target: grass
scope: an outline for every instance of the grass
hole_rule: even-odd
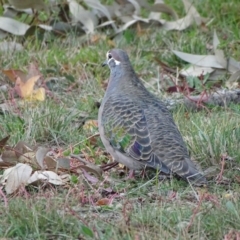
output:
[[[208,111],[192,112],[181,107],[174,110],[173,115],[188,146],[192,157],[205,169],[216,166],[208,188],[192,188],[186,183],[175,178],[168,181],[160,181],[155,178],[151,179],[123,180],[122,171],[112,171],[108,173],[112,178],[101,180],[95,185],[88,184],[81,176],[73,176],[72,181],[67,187],[44,186],[44,187],[29,186],[26,190],[22,189],[19,194],[8,196],[8,207],[4,208],[4,201],[0,201],[0,236],[12,239],[125,239],[224,239],[238,239],[240,226],[239,181],[239,172],[240,152],[239,148],[240,134],[239,105],[232,105],[223,108],[213,107]],[[97,132],[97,128],[89,129],[82,126],[87,119],[97,119],[98,108],[95,103],[100,101],[104,93],[104,81],[109,77],[109,70],[100,66],[105,57],[106,52],[112,47],[112,42],[102,38],[95,44],[82,45],[79,39],[73,36],[66,39],[56,39],[44,46],[32,38],[25,42],[25,51],[10,55],[0,56],[2,69],[21,69],[27,71],[29,63],[35,61],[46,79],[57,78],[56,83],[52,80],[47,83],[55,98],[49,97],[42,103],[19,106],[19,115],[8,114],[0,115],[0,138],[10,134],[9,143],[13,145],[22,140],[28,143],[60,148],[68,156],[72,145],[77,145],[73,148],[74,153],[85,152],[89,158],[99,164],[109,158],[101,152],[103,152],[103,146],[99,138],[94,144],[85,139]],[[172,67],[182,67],[187,65],[171,53],[171,48],[197,54],[208,54],[212,52],[206,46],[212,43],[213,30],[216,30],[226,56],[231,56],[238,60],[240,59],[239,30],[239,4],[237,0],[231,1],[206,0],[193,2],[202,16],[213,19],[206,29],[193,26],[182,32],[172,31],[168,32],[152,30],[147,34],[138,37],[133,30],[127,30],[121,39],[114,42],[115,46],[127,50],[136,71],[146,82],[158,76],[158,66],[154,59],[155,55]],[[226,154],[234,160],[226,164],[224,175],[228,180],[225,185],[216,184],[215,178],[220,171],[222,156]],[[169,0],[165,2],[176,9],[179,16],[184,16],[183,6],[179,1]],[[105,198],[113,199],[109,206],[97,206],[98,201]],[[160,97],[167,94],[146,86]]]

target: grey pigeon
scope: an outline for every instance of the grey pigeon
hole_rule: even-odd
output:
[[[206,179],[200,172],[198,168],[192,161],[189,156],[187,148],[170,112],[169,112],[164,103],[147,90],[136,74],[129,60],[127,53],[120,49],[112,49],[105,54],[107,58],[103,65],[108,65],[111,71],[108,86],[101,104],[98,115],[98,121],[100,136],[105,147],[115,160],[133,170],[141,170],[145,168],[149,168],[157,169],[165,175],[174,174],[197,185],[202,185],[206,183]]]

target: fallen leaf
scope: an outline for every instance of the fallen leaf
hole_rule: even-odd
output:
[[[60,158],[58,159],[57,160],[57,167],[59,168],[70,169],[70,159],[66,158]]]
[[[5,188],[7,194],[10,194],[17,190],[21,185],[25,185],[27,182],[32,172],[32,168],[28,165],[26,164],[18,163],[17,165],[9,169],[6,169],[3,174],[4,178],[6,179],[6,183]]]
[[[180,73],[185,76],[194,76],[198,77],[199,76],[208,74],[213,72],[214,70],[215,69],[209,67],[195,66],[197,65],[192,65],[187,68],[181,70]]]
[[[29,152],[25,153],[19,157],[18,161],[21,163],[29,163],[27,164],[31,165],[35,167],[38,167],[38,165],[35,158],[36,154],[35,152]]]
[[[36,161],[43,170],[44,166],[44,159],[46,155],[49,151],[51,149],[43,147],[38,147],[38,148],[35,155]]]
[[[45,91],[45,89],[41,87],[42,88],[39,88],[33,91],[33,92],[31,96],[31,97],[25,99],[32,101],[36,100],[39,101],[44,101],[46,96]]]
[[[7,5],[9,4],[5,4],[3,5],[4,11],[3,15],[4,17],[15,18],[16,15],[17,17],[17,14],[21,13],[25,13],[29,15],[33,15],[33,12],[31,8],[23,9],[18,9],[13,6]]]
[[[83,168],[82,169],[83,173],[86,179],[93,184],[95,184],[99,181],[96,177],[92,176]]]
[[[188,16],[189,15],[193,16],[195,22],[197,26],[201,25],[202,21],[203,23],[207,21],[207,19],[200,16],[200,15],[194,6],[192,0],[191,2],[187,0],[182,0],[183,4],[184,4],[185,12],[186,12]]]
[[[64,182],[55,172],[49,171],[35,171],[33,175],[28,179],[27,183],[30,184],[34,183],[40,180],[43,180],[55,185],[63,185],[64,183]]]
[[[185,29],[192,25],[192,24],[194,21],[194,17],[191,15],[187,15],[183,18],[179,19],[175,21],[166,21],[163,25],[163,29],[164,29],[168,31],[172,30],[176,30],[180,31]]]
[[[8,69],[6,70],[2,70],[3,74],[7,76],[9,80],[13,82],[14,83],[15,83],[17,78],[19,77],[22,81],[26,81],[27,79],[26,80],[26,75],[23,71],[19,70],[12,69]]]
[[[66,183],[70,181],[71,179],[71,175],[69,174],[64,174],[59,176],[64,184],[65,183]]]
[[[174,54],[183,60],[190,63],[198,66],[207,67],[212,67],[217,68],[224,69],[224,66],[223,66],[219,64],[215,55],[196,55],[182,52],[174,50],[172,50]]]
[[[217,36],[216,31],[217,30],[214,30],[213,43],[214,51],[216,58],[217,62],[226,69],[227,65],[227,60],[225,59],[223,50],[218,49],[218,44],[219,46],[220,42]]]
[[[149,10],[152,12],[150,13],[148,18],[150,19],[159,20],[159,19],[164,22],[167,22],[163,19],[160,19],[160,17],[161,13],[165,13],[171,16],[175,19],[177,20],[178,19],[178,15],[177,15],[176,11],[166,4],[161,1],[162,2],[158,2],[156,0],[154,5],[149,7]]]
[[[45,162],[47,166],[48,169],[56,169],[57,165],[57,161],[51,157],[50,156],[46,156],[45,158]]]
[[[140,15],[141,13],[141,8],[139,4],[136,0],[128,0],[128,2],[130,2],[134,7],[135,8],[134,15]]]
[[[75,20],[76,20],[82,23],[86,29],[86,32],[89,33],[93,33],[94,31],[95,26],[94,22],[92,18],[92,16],[89,11],[86,10],[74,0],[68,0],[69,5],[69,9]]]
[[[14,165],[18,162],[18,156],[17,158],[16,154],[14,150],[4,150],[1,156],[2,157],[2,161],[5,163],[9,164]]]
[[[20,97],[25,98],[30,97],[32,96],[35,83],[37,82],[40,77],[39,75],[37,76],[35,76],[29,79],[25,82],[24,82],[19,78],[18,77],[15,84],[15,88],[18,93]]]
[[[102,206],[109,205],[111,202],[111,200],[107,198],[103,198],[99,200],[98,200],[96,204],[98,206]]]
[[[18,158],[22,155],[28,152],[32,152],[33,150],[28,144],[23,141],[19,141],[14,148],[14,150],[16,154],[16,155]]]
[[[29,64],[27,73],[25,81],[26,81],[31,78],[38,76],[41,76],[41,73],[39,69],[38,65],[36,61],[34,61]],[[21,80],[23,80],[22,78]]]
[[[6,17],[0,17],[0,29],[15,35],[20,36],[26,35],[25,34],[26,32],[30,26],[26,24],[10,18]]]
[[[228,89],[235,89],[237,88],[239,84],[238,80],[240,79],[240,70],[237,71],[231,75],[229,79],[227,80],[225,84]]]
[[[4,172],[2,176],[1,174],[0,181],[0,183],[3,185],[7,184],[6,183],[6,181],[10,173],[13,169],[15,167],[9,167],[11,168],[7,168]]]
[[[106,7],[102,4],[101,3],[99,0],[84,0],[84,1],[87,5],[95,10],[96,10],[100,11],[103,15],[107,17],[109,21],[102,23],[106,25],[103,26],[109,25],[112,25],[113,29],[116,30],[117,30],[117,28],[114,22],[111,17],[110,13]]]
[[[232,73],[236,72],[236,71],[240,70],[240,62],[237,61],[233,58],[231,56],[228,60],[228,64],[226,65],[228,65],[228,69],[227,70]]]

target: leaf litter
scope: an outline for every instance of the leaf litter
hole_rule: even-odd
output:
[[[10,1],[11,6],[9,5],[4,5],[5,11],[0,20],[0,30],[15,35],[28,37],[32,34],[30,30],[31,28],[35,29],[40,28],[47,31],[59,33],[62,31],[61,37],[66,33],[66,26],[73,29],[77,25],[87,34],[93,34],[97,28],[105,26],[111,27],[110,36],[114,37],[137,23],[145,23],[141,26],[149,27],[152,23],[156,23],[159,27],[168,31],[171,30],[176,30],[181,31],[189,27],[194,23],[199,25],[207,19],[202,18],[192,4],[187,0],[183,0],[186,13],[186,17],[179,19],[174,9],[167,5],[162,1],[155,1],[155,3],[151,5],[146,1],[137,1],[133,0],[129,1],[123,1],[119,3],[114,2],[110,5],[104,5],[98,0],[86,0],[81,4],[74,0],[69,0],[65,3],[60,4],[55,0],[45,3],[42,1],[28,1],[20,0],[18,1]],[[25,9],[33,9],[36,11],[43,11],[50,15],[49,10],[62,16],[61,13],[62,9],[66,9],[66,12],[64,16],[69,16],[68,18],[64,17],[55,20],[52,25],[46,25],[41,23],[33,25],[24,23],[17,20],[13,19],[16,15],[7,13],[10,8],[13,13],[14,9],[18,14],[22,13],[32,15],[32,11],[28,11]],[[160,17],[162,12],[173,17],[174,21],[168,21]],[[147,9],[148,15],[145,19],[141,15],[142,9]]]
[[[4,138],[0,141],[2,152],[1,156],[0,167],[5,169],[2,175],[0,175],[0,182],[4,187],[7,194],[11,194],[20,188],[20,187],[38,183],[38,184],[47,182],[56,185],[64,185],[69,183],[71,178],[69,173],[81,174],[82,173],[90,183],[97,183],[99,178],[102,176],[102,170],[98,166],[80,158],[81,162],[77,159],[78,164],[73,166],[71,162],[77,157],[64,158],[49,148],[39,146],[33,148],[21,140],[15,147],[11,147],[6,144],[10,136]],[[12,167],[6,169],[6,166],[13,165]],[[95,177],[91,175],[90,174],[96,175]]]

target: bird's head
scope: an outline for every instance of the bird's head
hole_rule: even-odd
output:
[[[120,49],[111,49],[113,50],[109,50],[106,55],[106,61],[101,65],[104,66],[108,65],[111,70],[117,66],[123,65],[130,64],[128,56],[126,52]]]

